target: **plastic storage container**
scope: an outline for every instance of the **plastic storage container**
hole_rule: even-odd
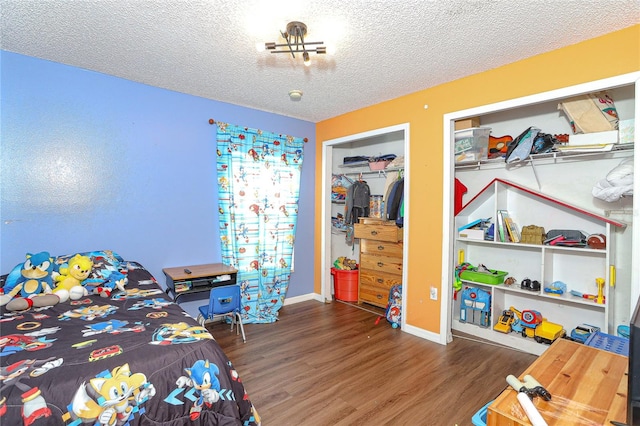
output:
[[[619,355],[628,356],[629,348],[629,339],[600,332],[596,332],[591,334],[585,343],[585,345],[614,353]]]
[[[454,154],[456,163],[470,161],[486,160],[488,157],[488,142],[491,128],[487,127],[478,127],[455,131]]]
[[[359,270],[342,270],[334,268],[331,268],[331,273],[334,279],[334,297],[338,300],[349,302],[358,302],[358,286]]]
[[[470,281],[486,284],[495,285],[502,284],[508,272],[496,270],[488,270],[492,273],[469,271],[471,270],[465,270],[460,273],[460,279]]]
[[[472,420],[472,424],[475,426],[486,426],[488,407],[493,401],[490,401],[477,412],[473,415]]]

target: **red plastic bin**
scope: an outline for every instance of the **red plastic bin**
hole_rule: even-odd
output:
[[[359,270],[341,270],[331,267],[331,273],[333,277],[334,287],[334,297],[338,300],[349,302],[358,302],[358,286]]]

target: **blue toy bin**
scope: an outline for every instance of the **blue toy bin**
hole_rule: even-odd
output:
[[[596,332],[591,334],[585,343],[585,345],[611,352],[619,355],[628,356],[629,348],[629,339],[600,332]]]
[[[488,407],[493,401],[494,400],[490,401],[477,412],[473,415],[472,420],[472,424],[475,426],[486,426],[487,416]]]

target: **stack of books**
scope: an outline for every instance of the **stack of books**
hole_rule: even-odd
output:
[[[497,210],[497,217],[498,241],[503,242],[508,242],[519,243],[521,238],[520,237],[520,232],[518,227],[509,214],[507,210]]]

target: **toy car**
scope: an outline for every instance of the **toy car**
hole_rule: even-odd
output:
[[[494,330],[505,333],[509,333],[513,330],[511,327],[515,319],[515,315],[513,311],[509,310],[503,310],[502,314],[495,325]]]
[[[599,327],[586,324],[581,324],[574,328],[571,332],[571,338],[582,343],[586,342],[590,335],[598,331],[601,331]]]
[[[563,337],[566,333],[563,327],[559,324],[553,323],[548,321],[544,320],[535,328],[534,335],[534,340],[539,343],[551,344],[557,339]]]

